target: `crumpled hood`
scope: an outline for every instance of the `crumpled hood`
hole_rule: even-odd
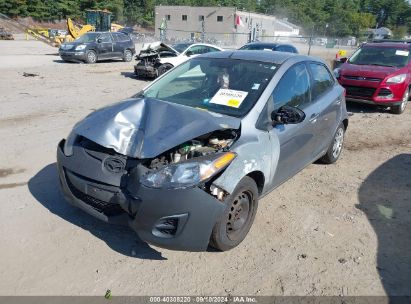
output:
[[[146,98],[133,98],[114,105],[103,108],[92,113],[83,120],[76,124],[73,130],[76,134],[83,136],[107,148],[111,148],[121,154],[141,159],[155,157],[162,153],[187,141],[216,130],[229,129],[239,129],[241,120],[237,118],[158,100]]]
[[[155,42],[153,42],[148,44],[144,44],[141,50],[141,52],[155,51],[159,52],[166,51],[170,51],[176,53],[178,56],[179,52],[175,50],[175,49],[168,45],[159,41]]]

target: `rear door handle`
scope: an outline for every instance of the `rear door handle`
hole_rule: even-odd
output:
[[[335,100],[335,103],[338,105],[342,104],[341,103],[341,98],[339,98]]]
[[[316,123],[317,120],[319,116],[319,114],[315,113],[313,114],[312,114],[309,120],[311,123]]]

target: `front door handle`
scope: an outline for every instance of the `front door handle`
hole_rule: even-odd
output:
[[[312,114],[309,120],[311,123],[316,123],[317,120],[319,116],[319,114],[315,113],[313,114]]]

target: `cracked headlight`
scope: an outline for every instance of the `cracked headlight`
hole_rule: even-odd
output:
[[[85,49],[86,47],[86,45],[85,44],[81,44],[77,46],[76,46],[75,50],[77,51],[81,51]]]
[[[71,132],[67,138],[64,144],[64,146],[63,151],[66,156],[72,156],[73,154],[73,147],[77,137],[77,134],[72,131]]]
[[[219,154],[217,154],[212,157],[199,158],[179,163],[169,165],[144,175],[140,179],[140,183],[147,187],[154,188],[177,189],[195,186],[202,182],[207,180],[218,173],[230,164],[236,156],[236,153],[230,152]]]

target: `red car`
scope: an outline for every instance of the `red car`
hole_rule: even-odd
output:
[[[383,106],[390,107],[392,113],[401,114],[405,109],[410,96],[411,78],[411,42],[390,42],[385,41],[381,42],[367,43],[363,45],[347,60],[338,68],[334,72],[339,82],[346,90],[346,99],[349,101],[372,104]]]

